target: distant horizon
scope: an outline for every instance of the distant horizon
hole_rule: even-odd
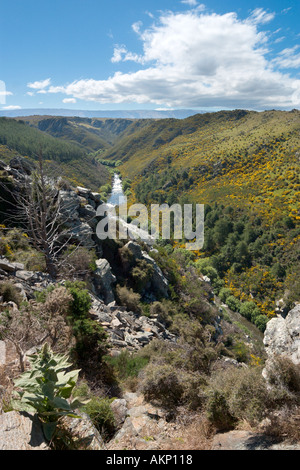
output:
[[[286,112],[299,111],[299,107],[292,110],[272,109],[258,110],[242,108],[229,109],[223,108],[213,110],[211,109],[187,109],[181,108],[169,110],[129,109],[108,109],[104,110],[80,109],[58,108],[23,108],[25,109],[11,110],[0,110],[0,117],[17,118],[38,116],[45,117],[63,117],[93,118],[138,119],[156,119],[171,118],[184,119],[199,114],[204,114],[222,112],[231,112],[239,110],[244,111],[261,113],[271,111]]]

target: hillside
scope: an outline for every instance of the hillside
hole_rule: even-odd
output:
[[[74,184],[91,186],[93,189],[97,189],[103,184],[109,180],[110,176],[106,168],[94,159],[83,145],[79,145],[75,140],[68,142],[66,140],[51,136],[40,130],[29,126],[24,121],[4,118],[0,118],[0,159],[6,163],[16,156],[23,156],[33,163],[37,158],[37,156],[41,151],[48,168],[56,174],[70,179]]]
[[[291,297],[299,295],[299,257],[300,239],[299,186],[300,112],[296,110],[290,112],[270,111],[261,113],[236,110],[194,116],[182,121],[170,120],[155,122],[131,136],[122,139],[101,157],[109,161],[122,160],[122,165],[117,167],[124,176],[131,178],[131,199],[145,204],[158,203],[202,203],[206,205],[206,228],[204,249],[199,255],[211,267],[216,270],[222,285],[237,298],[238,302],[254,299],[261,313],[270,319],[274,314],[277,300],[282,296]]]
[[[27,124],[55,137],[77,145],[89,152],[96,152],[99,156],[106,150],[110,148],[119,140],[138,131],[149,124],[152,120],[116,119],[84,118],[77,117],[41,116],[31,116],[22,118]]]

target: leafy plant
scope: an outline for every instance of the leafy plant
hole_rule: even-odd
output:
[[[66,372],[71,366],[66,356],[62,355],[54,354],[46,342],[41,351],[29,357],[29,361],[31,366],[31,370],[24,372],[19,378],[15,380],[15,386],[21,390],[15,391],[16,399],[12,400],[11,405],[13,409],[37,414],[42,422],[44,434],[47,439],[51,441],[57,426],[59,419],[64,416],[76,418],[82,418],[75,413],[75,410],[85,404],[77,399],[70,400],[71,395],[77,381],[80,370],[75,370]]]

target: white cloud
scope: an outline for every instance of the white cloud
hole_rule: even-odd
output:
[[[119,46],[118,44],[114,49],[114,53],[112,59],[111,57],[111,62],[116,63],[123,61],[133,61],[139,63],[143,63],[143,57],[139,56],[139,55],[134,53],[128,52],[127,48],[123,45]]]
[[[32,96],[30,97],[34,96],[34,92],[28,92],[26,93],[28,96]]]
[[[51,83],[51,79],[49,78],[41,81],[37,81],[30,83],[27,84],[27,87],[36,90],[42,90],[48,87]]]
[[[275,16],[275,13],[268,13],[262,8],[255,8],[257,9],[253,10],[249,18],[248,17],[248,21],[254,24],[266,24],[273,20]]]
[[[76,104],[75,103],[78,101],[74,98],[65,98],[64,100],[63,98],[63,103],[67,104],[72,103]]]
[[[141,65],[138,70],[127,73],[117,72],[112,76],[104,80],[82,79],[69,84],[56,87],[51,86],[47,91],[51,93],[63,93],[70,97],[103,103],[153,103],[160,107],[202,107],[245,108],[262,109],[270,107],[294,107],[300,104],[300,80],[291,78],[289,74],[281,73],[280,68],[284,56],[280,56],[281,62],[267,60],[266,45],[272,34],[259,31],[259,25],[268,23],[275,15],[260,9],[254,10],[246,20],[240,20],[234,12],[222,15],[203,13],[195,9],[180,13],[166,12],[161,14],[159,21],[154,22],[150,28],[142,30],[142,23],[135,23],[133,28],[142,44],[144,52],[140,55],[127,50],[126,45],[116,46],[111,60],[116,64],[131,60]]]
[[[190,6],[195,6],[199,3],[198,2],[197,0],[182,0],[181,3],[186,4]]]
[[[300,53],[295,52],[299,49],[300,46],[297,45],[292,48],[287,48],[280,52],[280,53],[277,58],[273,60],[273,63],[281,68],[293,68],[295,69],[300,68]]]
[[[15,110],[22,109],[21,106],[13,105],[9,105],[11,106],[6,106],[1,109],[5,110]]]

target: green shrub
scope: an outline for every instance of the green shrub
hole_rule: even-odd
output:
[[[261,332],[264,332],[266,328],[267,322],[268,324],[269,318],[265,315],[259,315],[255,318],[254,323]]]
[[[224,303],[226,303],[227,297],[229,297],[231,294],[231,290],[227,288],[222,288],[219,293],[220,300]]]
[[[137,377],[139,373],[149,362],[149,358],[138,355],[132,355],[127,351],[122,351],[120,355],[116,357],[112,357],[108,356],[106,357],[106,361],[116,370],[118,377],[122,380],[126,379],[130,377]]]
[[[151,279],[153,274],[154,270],[153,266],[148,263],[144,260],[138,260],[135,267],[132,268],[131,275],[134,281],[134,285],[136,289],[140,292],[144,290]]]
[[[114,415],[111,408],[111,400],[107,398],[92,397],[86,406],[82,409],[88,414],[92,421],[95,426],[104,438],[107,439],[113,436],[115,430],[115,426]]]
[[[117,295],[121,305],[126,307],[127,309],[136,313],[141,313],[141,305],[140,307],[141,296],[137,293],[134,292],[132,288],[129,289],[126,287],[117,286]]]
[[[245,420],[251,425],[255,425],[259,423],[264,416],[267,409],[272,406],[271,399],[266,383],[263,378],[261,369],[258,367],[253,368],[234,368],[220,372],[212,378],[207,394],[208,398],[206,406],[208,417],[213,424],[220,430],[230,429],[235,422]]]
[[[18,290],[12,283],[8,281],[3,281],[5,282],[0,282],[0,296],[2,296],[4,302],[13,302],[19,306],[22,302],[22,298]]]
[[[249,301],[241,303],[239,311],[241,314],[243,316],[250,321],[254,321],[255,318],[259,315],[260,315],[260,310],[257,306],[253,301]]]
[[[230,309],[234,311],[238,311],[240,308],[240,302],[237,298],[232,295],[229,295],[226,300],[226,303]]]
[[[192,373],[169,364],[162,364],[158,362],[156,363],[151,363],[144,369],[140,375],[141,379],[139,388],[147,400],[152,401],[163,407],[169,411],[173,411],[179,406],[184,405],[192,409],[198,409],[203,403],[203,389],[206,382],[202,375],[198,373]]]
[[[223,392],[219,390],[213,390],[209,393],[208,400],[206,406],[207,417],[211,423],[215,426],[218,431],[227,431],[233,428],[236,421],[234,417],[230,414],[229,405]]]
[[[285,391],[289,397],[294,399],[300,403],[300,370],[299,365],[295,365],[288,357],[278,356],[273,358],[267,365],[267,370],[268,382],[274,387]]]

